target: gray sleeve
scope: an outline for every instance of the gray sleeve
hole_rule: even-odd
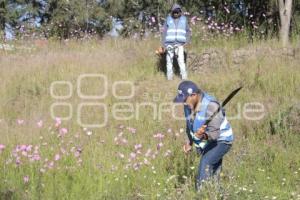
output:
[[[164,23],[163,27],[162,34],[161,42],[162,46],[165,46],[166,37],[167,29],[168,28],[167,25],[167,19]]]
[[[221,109],[216,116],[212,119],[208,125],[206,131],[207,136],[208,134],[208,139],[211,140],[217,140],[220,135],[220,127],[222,122],[224,118],[222,111]],[[219,104],[215,102],[210,102],[208,106],[206,115],[207,119],[211,116],[212,116],[214,112],[218,110],[219,106]]]
[[[187,37],[186,43],[189,44],[191,39],[191,31],[189,25],[188,20],[187,18],[186,29],[186,39]]]

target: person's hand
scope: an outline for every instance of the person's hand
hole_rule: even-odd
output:
[[[195,134],[196,137],[200,139],[203,139],[201,138],[205,137],[205,132],[207,125],[204,125],[200,128],[199,128]]]
[[[183,150],[185,154],[186,152],[186,154],[190,152],[192,149],[192,147],[189,143],[188,141],[185,145],[184,143]]]
[[[158,55],[160,55],[164,54],[165,50],[165,48],[164,47],[160,47],[154,52]]]

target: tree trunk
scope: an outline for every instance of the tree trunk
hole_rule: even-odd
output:
[[[280,21],[281,24],[280,29],[280,39],[283,45],[283,46],[287,46],[289,44],[289,40],[290,24],[291,20],[292,4],[292,0],[278,0],[279,5]]]
[[[6,13],[6,6],[5,1],[0,1],[0,42],[5,39],[5,25],[6,21],[5,17]]]

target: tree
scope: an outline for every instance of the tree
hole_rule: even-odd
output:
[[[0,0],[0,39],[4,39],[5,37],[5,33],[6,27],[14,27],[18,25],[18,20],[20,16],[20,10],[15,8],[18,2],[15,0]]]
[[[178,2],[183,8],[183,10],[191,13],[191,18],[196,19],[194,16],[200,17],[207,26],[210,27],[209,32],[212,33],[229,35],[247,31],[251,38],[257,37],[260,38],[279,36],[285,46],[288,42],[289,32],[291,31],[300,32],[296,23],[300,17],[300,0],[193,0],[0,0],[0,35],[5,37],[5,31],[12,27],[17,38],[24,35],[35,36],[39,33],[43,33],[44,37],[57,37],[63,39],[75,37],[82,37],[90,33],[96,34],[102,36],[110,30],[112,23],[112,19],[121,19],[124,26],[122,35],[127,36],[146,33],[159,31],[159,28],[163,23],[173,3]],[[292,10],[292,1],[294,5]]]
[[[44,27],[46,37],[57,37],[60,39],[66,39],[72,37],[83,37],[86,33],[90,33],[97,32],[101,36],[109,30],[109,24],[107,21],[109,18],[103,9],[97,1],[91,0],[49,0],[47,3],[47,7],[45,17],[47,22]]]
[[[280,30],[280,39],[283,45],[283,46],[287,46],[289,42],[290,23],[291,22],[292,0],[278,0],[280,16],[280,21],[281,25]]]
[[[0,40],[2,39],[1,37],[4,36],[5,33],[3,32],[5,31],[6,17],[5,17],[7,13],[6,6],[6,1],[2,0],[0,2]]]

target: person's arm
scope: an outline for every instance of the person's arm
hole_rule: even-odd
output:
[[[193,145],[193,141],[192,137],[190,133],[191,130],[189,129],[188,122],[186,122],[186,133],[188,137],[189,141],[189,145],[193,146],[191,145]]]
[[[187,20],[186,27],[186,35],[187,41],[186,39],[186,44],[189,44],[191,39],[191,31],[189,25],[188,18],[185,19]]]
[[[166,35],[168,26],[167,28],[167,18],[166,18],[163,26],[162,33],[161,43],[163,47],[165,47]]]
[[[207,126],[205,133],[207,136],[208,140],[216,140],[219,138],[220,134],[220,127],[224,118],[221,108],[216,116],[211,120]],[[211,102],[208,104],[206,116],[207,119],[211,117],[215,111],[216,112],[218,110],[220,105],[218,103],[214,102]]]
[[[189,141],[189,143],[192,147],[193,144],[193,140],[191,134],[190,136],[190,131],[191,131],[189,127],[188,121],[186,120],[186,133],[188,137]],[[191,113],[191,112],[189,108],[185,105],[184,107],[184,111],[186,119],[192,114]]]

